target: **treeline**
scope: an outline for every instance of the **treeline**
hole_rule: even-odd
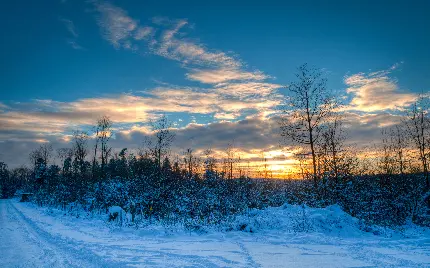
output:
[[[348,136],[339,105],[336,100],[327,90],[321,73],[304,65],[299,68],[296,81],[290,85],[289,105],[283,112],[280,122],[281,133],[287,144],[301,146],[303,152],[297,155],[302,179],[288,180],[264,179],[254,179],[234,170],[236,161],[229,147],[224,160],[216,159],[209,149],[203,156],[197,156],[191,148],[186,151],[181,159],[168,157],[175,136],[167,117],[162,117],[152,124],[153,136],[144,141],[144,147],[136,153],[131,153],[125,148],[115,153],[110,146],[112,135],[112,121],[106,116],[98,120],[91,138],[88,133],[78,131],[74,133],[70,148],[61,148],[56,151],[48,144],[44,144],[29,154],[32,167],[9,170],[4,163],[0,163],[0,190],[3,198],[12,197],[18,190],[32,193],[32,201],[41,206],[50,206],[62,209],[67,213],[105,214],[112,206],[119,206],[131,217],[128,224],[138,224],[149,220],[169,224],[181,223],[188,228],[198,228],[203,225],[221,224],[237,214],[246,212],[254,208],[264,208],[268,206],[279,206],[285,203],[304,204],[317,207],[338,204],[347,212],[361,219],[367,224],[377,224],[387,226],[397,226],[410,222],[429,226],[430,189],[428,169],[430,156],[430,120],[422,98],[407,111],[402,122],[385,131],[376,151],[378,155],[371,159],[376,168],[369,169],[366,160],[360,159],[348,143]],[[95,146],[88,146],[93,139]]]
[[[295,144],[301,146],[303,152],[296,155],[303,165],[302,173],[311,177],[316,185],[318,180],[329,174],[335,178],[352,174],[390,174],[423,173],[426,188],[430,189],[429,167],[430,155],[430,136],[429,97],[421,94],[415,102],[397,116],[402,119],[400,123],[386,122],[395,126],[388,128],[384,128],[382,132],[382,141],[366,153],[375,155],[359,155],[348,140],[348,127],[345,123],[345,109],[340,100],[329,91],[326,86],[326,80],[320,70],[311,68],[304,64],[298,68],[297,81],[291,83],[288,88],[290,92],[286,107],[282,111],[280,123],[281,133],[287,145]]]

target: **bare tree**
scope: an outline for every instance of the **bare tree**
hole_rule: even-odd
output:
[[[303,180],[304,179],[305,179],[307,174],[307,170],[305,168],[305,161],[308,154],[304,153],[296,153],[295,156],[299,163],[300,172]]]
[[[43,144],[37,149],[30,153],[30,159],[33,164],[36,165],[37,162],[40,161],[46,166],[52,156],[53,149],[51,144]]]
[[[226,159],[225,157],[226,165],[227,177],[230,179],[234,178],[233,177],[235,163],[237,162],[237,159],[235,159],[235,149],[232,143],[230,144],[228,144],[226,151]]]
[[[57,150],[57,156],[60,160],[62,164],[63,163],[65,159],[70,158],[73,156],[73,150],[70,148],[60,148],[58,149]]]
[[[329,93],[326,86],[326,79],[322,77],[322,72],[316,69],[308,67],[306,63],[298,68],[298,72],[296,76],[299,81],[291,83],[288,87],[290,94],[288,100],[289,106],[283,110],[283,115],[280,121],[281,135],[291,141],[303,145],[308,145],[312,156],[313,176],[315,187],[317,182],[317,163],[316,146],[319,141],[322,128],[324,122],[334,109],[335,105],[334,99]]]
[[[379,163],[379,168],[381,173],[390,175],[394,173],[395,169],[395,158],[393,152],[393,148],[390,135],[385,128],[381,130],[382,137],[382,141],[380,145],[375,147],[376,151],[378,151],[382,154],[379,158],[378,165]]]
[[[407,118],[404,122],[406,127],[407,132],[410,137],[413,144],[418,152],[418,157],[420,162],[422,166],[422,170],[424,174],[427,189],[430,189],[429,173],[428,169],[430,154],[430,119],[428,113],[428,105],[426,105],[425,100],[422,95],[417,102],[415,102],[407,113]]]
[[[147,143],[150,153],[153,157],[156,164],[160,171],[162,164],[162,160],[166,157],[169,152],[171,144],[175,136],[171,129],[171,123],[164,114],[163,116],[156,121],[152,123],[152,127],[154,131],[154,140],[148,140]]]
[[[97,152],[100,151],[101,159],[101,168],[102,176],[104,176],[105,168],[107,164],[108,158],[111,152],[111,148],[108,147],[108,142],[112,135],[112,122],[108,116],[103,116],[98,119],[95,128],[94,132],[96,141],[94,149],[93,166],[93,179],[95,176],[95,171],[97,160]],[[100,145],[100,148],[97,147]]]
[[[185,150],[184,155],[184,161],[187,171],[188,169],[188,174],[191,178],[197,169],[198,161],[197,157],[194,155],[193,150],[194,149],[189,148]]]
[[[95,139],[94,151],[92,165],[92,176],[93,180],[95,179],[96,175],[96,174],[97,156],[99,140],[98,138],[99,136],[99,128],[98,123],[95,127],[94,131]]]
[[[400,125],[397,125],[392,128],[390,132],[392,148],[396,156],[396,160],[399,171],[399,173],[403,175],[405,170],[405,153],[407,149],[408,145],[408,141],[406,138],[404,126]]]
[[[329,122],[327,122],[324,129],[321,134],[322,138],[320,145],[320,158],[322,158],[323,166],[324,164],[323,170],[332,173],[337,183],[341,174],[349,173],[348,166],[348,158],[346,152],[346,148],[345,144],[347,137],[347,135],[344,129],[342,119],[339,114],[334,114]]]
[[[268,177],[268,165],[266,155],[265,157],[265,152],[263,152],[265,151],[261,152],[261,157],[262,173],[262,177],[263,175],[264,179],[267,179]]]
[[[216,160],[214,156],[213,158],[213,151],[212,149],[208,149],[204,151],[205,159],[205,168],[206,172],[212,173],[215,172],[216,168]]]

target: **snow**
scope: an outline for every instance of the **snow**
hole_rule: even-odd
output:
[[[123,213],[124,210],[120,207],[118,206],[113,206],[109,208],[109,213],[112,214],[116,213],[120,214]]]
[[[31,219],[18,208],[18,201],[0,200],[0,263],[0,267],[114,267],[111,262],[108,262],[91,252],[89,252],[83,247],[79,247],[77,241],[72,241],[65,237],[58,237],[38,226],[40,225],[35,222],[43,220],[43,215],[39,215],[38,210],[33,210]]]
[[[321,267],[430,267],[430,230],[411,225],[405,226],[399,231],[375,227],[370,228],[370,232],[360,231],[360,221],[348,215],[337,206],[332,206],[322,209],[288,205],[264,210],[252,210],[219,229],[206,227],[203,232],[198,233],[187,231],[180,227],[165,227],[154,224],[141,228],[119,227],[107,222],[105,216],[92,216],[83,214],[78,217],[72,217],[59,210],[37,207],[29,203],[20,203],[15,200],[0,200],[0,257],[0,267],[149,267]],[[375,229],[383,235],[374,235]]]

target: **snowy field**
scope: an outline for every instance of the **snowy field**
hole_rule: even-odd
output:
[[[305,209],[295,206],[287,206],[259,211],[252,211],[247,215],[239,217],[231,224],[233,231],[207,230],[201,233],[187,232],[180,228],[169,230],[161,226],[150,226],[138,229],[114,227],[101,218],[91,219],[79,218],[63,215],[60,211],[37,207],[28,203],[20,203],[15,200],[0,200],[0,267],[241,267],[430,267],[430,230],[409,226],[399,231],[374,228],[364,232],[358,228],[360,223],[334,206],[323,209]]]

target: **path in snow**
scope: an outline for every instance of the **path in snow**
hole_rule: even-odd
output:
[[[152,230],[124,228],[120,230],[111,229],[102,220],[92,219],[78,219],[68,216],[64,216],[54,211],[55,216],[50,215],[46,209],[39,209],[29,204],[18,203],[14,200],[0,200],[0,267],[155,267],[365,267],[430,267],[430,237],[421,237],[410,239],[387,239],[366,234],[359,238],[341,238],[319,233],[305,233],[295,234],[270,231],[252,234],[240,232],[212,232],[203,235],[189,234],[179,231],[166,235],[162,229]]]
[[[57,238],[36,226],[17,209],[10,200],[0,199],[0,267],[95,267],[115,267],[110,263],[106,262],[99,257],[85,250],[79,250],[69,247],[69,244],[65,241]]]

